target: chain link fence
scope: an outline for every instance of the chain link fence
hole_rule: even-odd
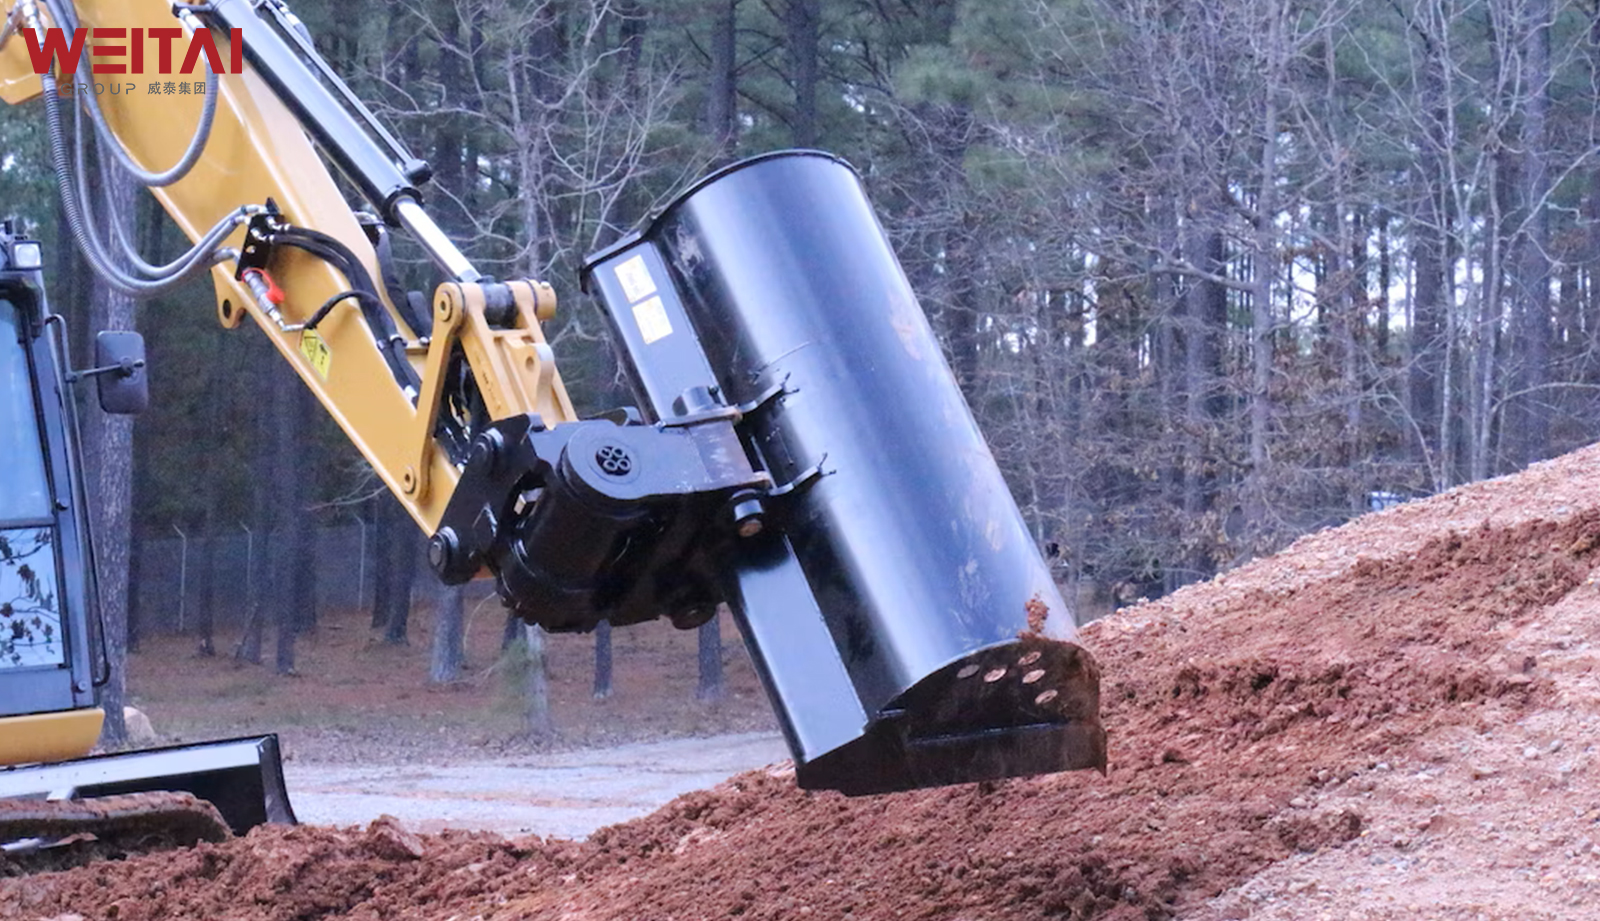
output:
[[[272,534],[237,523],[210,537],[176,532],[170,537],[144,540],[132,590],[136,597],[140,631],[146,635],[186,632],[195,629],[203,607],[207,570],[211,578],[211,606],[214,629],[243,625],[252,591],[272,591],[271,585],[250,586],[251,557],[276,552]],[[359,526],[353,521],[346,525],[314,529],[317,609],[370,606],[373,595],[376,529],[370,523]],[[257,570],[269,574],[272,568],[258,565],[267,558],[259,557]]]

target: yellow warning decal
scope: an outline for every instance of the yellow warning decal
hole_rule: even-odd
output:
[[[331,350],[324,339],[315,330],[306,329],[301,331],[300,346],[300,351],[323,380],[327,380],[331,363]]]

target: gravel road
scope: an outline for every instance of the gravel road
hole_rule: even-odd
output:
[[[448,764],[355,766],[292,762],[285,764],[286,779],[295,812],[302,823],[334,825],[365,824],[385,813],[395,815],[411,830],[431,832],[447,828],[489,830],[509,836],[525,834],[581,839],[597,828],[645,815],[682,793],[715,785],[733,774],[771,764],[788,757],[782,738],[774,733],[754,733],[703,738],[679,739],[595,749]]]

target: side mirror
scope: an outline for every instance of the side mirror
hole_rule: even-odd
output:
[[[140,333],[129,331],[102,331],[97,334],[94,373],[97,379],[98,400],[103,411],[109,414],[137,414],[147,408],[149,400],[148,379],[145,369],[145,343]]]

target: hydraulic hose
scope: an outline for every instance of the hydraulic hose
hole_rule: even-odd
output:
[[[117,263],[93,228],[92,196],[85,183],[87,170],[84,163],[85,132],[79,131],[77,148],[69,155],[57,81],[52,70],[40,74],[52,159],[70,233],[93,270],[113,289],[128,296],[144,298],[167,292],[224,258],[217,246],[243,219],[246,209],[230,214],[204,235],[199,243],[177,259],[163,266],[154,266],[137,255],[120,232],[116,240],[134,271],[130,273]],[[57,0],[44,0],[53,17],[66,28],[75,28],[76,19],[70,9],[63,10]],[[125,157],[120,142],[112,134],[109,144],[103,143],[96,148],[100,157],[108,145]],[[186,156],[178,164],[186,173],[197,157]],[[215,86],[210,85],[207,104],[214,116]],[[137,173],[171,182],[164,174],[151,174],[141,169]],[[107,209],[115,218],[115,205],[107,199]],[[210,119],[202,118],[202,123],[208,135]],[[31,26],[40,27],[35,12]],[[208,68],[208,82],[215,80]],[[196,148],[196,139],[191,139],[191,148]]]
[[[385,309],[370,275],[358,258],[337,238],[309,228],[291,227],[278,231],[273,238],[274,244],[292,246],[313,254],[327,262],[344,275],[350,284],[356,304],[373,335],[396,383],[414,399],[420,384],[420,379],[406,357],[406,343],[389,311]],[[342,297],[325,303],[316,314],[316,321],[320,323],[332,306],[344,298]]]
[[[154,296],[170,290],[185,281],[187,276],[182,274],[160,279],[141,278],[123,271],[106,253],[100,241],[89,228],[84,209],[85,201],[81,199],[61,113],[56,80],[52,72],[40,75],[45,101],[47,127],[52,158],[56,170],[58,189],[71,235],[93,270],[113,289],[125,295],[142,298]]]
[[[125,295],[142,298],[154,296],[171,290],[224,257],[216,247],[253,209],[243,208],[226,216],[201,239],[201,243],[166,267],[153,267],[161,273],[152,278],[127,272],[116,263],[90,225],[93,214],[87,209],[89,196],[81,184],[81,174],[75,169],[74,157],[69,151],[56,80],[53,73],[47,72],[40,77],[45,99],[47,127],[53,163],[57,174],[57,184],[71,235],[93,270],[115,290]]]
[[[217,76],[206,61],[207,87],[199,124],[185,151],[176,164],[166,170],[150,171],[143,168],[130,157],[109,126],[94,94],[84,94],[87,98],[87,108],[104,148],[110,150],[119,166],[146,187],[165,187],[183,178],[198,161],[208,141],[217,108]],[[75,30],[78,24],[75,13],[70,3],[64,4],[57,0],[43,0],[54,19],[67,31]]]
[[[136,277],[141,276],[151,280],[162,280],[179,277],[187,279],[208,268],[218,260],[213,256],[227,236],[242,223],[256,208],[241,208],[220,220],[191,248],[174,260],[163,265],[154,265],[145,260],[127,236],[122,218],[114,197],[108,194],[101,198],[123,265],[131,267]],[[89,187],[86,161],[87,133],[83,131],[82,109],[75,111],[75,163],[79,201],[86,202],[94,200]],[[96,163],[103,187],[109,189],[113,180],[111,167],[103,153],[105,143],[96,144]],[[88,215],[91,233],[95,224],[93,212]]]

